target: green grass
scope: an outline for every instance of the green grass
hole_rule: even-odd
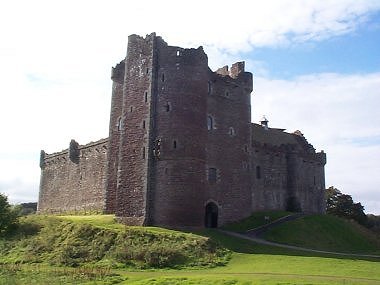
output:
[[[115,223],[112,216],[86,216],[82,217],[73,217],[55,218],[50,221],[53,225],[69,223],[72,227],[90,226],[92,230],[118,233],[130,229],[139,232],[146,232],[146,235],[133,234],[138,236],[136,242],[147,242],[146,237],[157,234],[164,236],[169,239],[181,240],[182,235],[186,237],[185,241],[194,237],[200,240],[207,240],[211,239],[218,242],[222,246],[232,252],[230,261],[214,267],[184,266],[179,269],[157,268],[143,269],[136,267],[128,267],[112,268],[108,266],[102,267],[95,263],[85,263],[75,268],[66,266],[57,266],[46,263],[32,263],[12,262],[4,263],[4,255],[0,253],[0,259],[3,263],[0,267],[0,284],[48,284],[52,285],[61,284],[153,284],[161,285],[166,284],[209,284],[222,285],[239,284],[243,285],[256,284],[380,284],[380,259],[372,258],[343,257],[330,254],[319,254],[261,245],[245,240],[228,236],[216,230],[207,230],[188,234],[164,229],[154,228],[147,229],[138,227],[128,228]],[[24,228],[25,244],[29,243],[30,239],[36,236],[36,229],[32,226]],[[10,242],[20,242],[21,238],[14,237]],[[19,245],[17,254],[25,253]],[[61,228],[54,227],[55,232],[62,232]],[[55,247],[64,246],[68,243],[55,244]],[[168,245],[173,246],[173,241],[167,240]],[[146,247],[150,247],[151,243],[145,243]]]
[[[251,216],[236,223],[229,224],[223,227],[224,229],[237,232],[241,232],[242,233],[247,231],[272,222],[280,218],[288,215],[292,213],[291,212],[283,211],[261,211],[259,212],[253,213]],[[268,219],[264,218],[268,216]]]
[[[171,268],[206,266],[215,266],[227,263],[230,253],[207,237],[199,236],[194,234],[156,228],[127,227],[116,224],[111,216],[104,216],[94,217],[86,216],[82,219],[78,217],[30,216],[23,220],[17,233],[6,239],[0,239],[0,264],[16,264],[23,263],[32,264],[39,263],[57,266],[67,266],[72,267],[91,266],[111,268]]]
[[[344,219],[329,215],[312,215],[303,217],[299,219],[287,222],[276,227],[264,234],[264,238],[271,241],[315,249],[340,252],[355,253],[380,254],[380,244],[373,233],[357,224],[353,222]]]

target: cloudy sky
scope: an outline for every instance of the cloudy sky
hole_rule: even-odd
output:
[[[25,1],[14,0],[1,2],[0,8],[0,192],[5,193],[13,203],[37,201],[39,181],[39,153],[42,148],[49,153],[67,148],[72,137],[82,144],[107,137],[111,94],[110,69],[125,57],[128,34],[146,35],[155,32],[172,45],[191,47],[203,46],[209,57],[209,65],[213,69],[245,59],[247,69],[254,74],[254,90],[252,94],[252,119],[255,123],[265,114],[271,127],[285,128],[290,131],[300,130],[318,151],[322,149],[327,153],[326,186],[334,186],[363,204],[367,213],[380,214],[380,51],[380,1],[338,1],[301,0],[263,1],[164,1],[70,1]]]

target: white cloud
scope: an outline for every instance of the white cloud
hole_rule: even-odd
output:
[[[38,192],[38,169],[39,150],[43,147],[48,153],[66,148],[72,137],[82,143],[107,136],[111,89],[110,68],[125,56],[128,35],[134,33],[142,35],[155,31],[170,44],[191,47],[203,45],[209,56],[210,67],[215,68],[242,59],[239,53],[249,51],[256,47],[278,47],[313,41],[318,41],[354,31],[367,20],[371,13],[380,9],[380,1],[337,0],[325,1],[310,0],[266,1],[190,1],[76,1],[72,0],[62,1],[39,0],[31,1],[14,0],[2,3],[0,10],[0,76],[2,80],[0,88],[0,115],[2,139],[0,143],[0,190],[8,193],[12,201],[21,201],[22,193],[28,198],[31,192],[37,200]],[[256,97],[253,107],[254,114],[266,113],[273,124],[293,129],[300,128],[315,146],[326,147],[330,158],[330,144],[348,144],[354,129],[355,138],[366,139],[378,133],[378,119],[372,117],[375,112],[375,104],[368,103],[377,100],[373,85],[378,88],[377,74],[347,77],[331,74],[303,77],[292,81],[280,81],[258,78],[255,83]],[[251,59],[247,61],[247,70],[259,70],[259,75],[266,76],[266,62],[256,62]],[[307,128],[314,125],[320,131],[314,138],[315,130]],[[375,150],[368,150],[370,158]]]

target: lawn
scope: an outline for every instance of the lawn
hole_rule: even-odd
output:
[[[335,284],[380,284],[380,259],[370,258],[341,257],[327,254],[317,254],[256,244],[252,242],[228,236],[216,230],[208,230],[190,234],[190,236],[203,236],[210,237],[232,252],[230,261],[225,266],[203,267],[185,267],[181,269],[163,268],[159,269],[117,268],[99,267],[90,264],[74,268],[70,267],[41,264],[6,264],[0,265],[0,284],[47,284],[51,285],[60,284],[221,284],[225,285],[230,284]],[[106,228],[118,231],[126,228],[115,223],[112,216],[96,216],[74,217],[64,217],[68,221],[73,221],[77,224],[88,223],[95,227]],[[152,227],[147,231],[168,233],[166,229]],[[175,231],[168,231],[174,235],[184,235]]]

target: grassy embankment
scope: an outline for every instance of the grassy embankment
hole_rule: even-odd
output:
[[[90,216],[78,217],[70,216],[59,220],[51,217],[45,219],[50,221],[49,225],[33,233],[33,229],[29,229],[29,235],[23,238],[4,239],[0,241],[0,264],[0,284],[380,284],[380,259],[363,258],[316,254],[261,245],[224,235],[214,230],[205,231],[196,235],[156,228],[125,227],[114,222],[111,216]],[[136,247],[146,249],[146,258],[161,255],[159,248],[181,249],[180,265],[163,264],[161,266],[149,265],[144,261],[126,256],[125,252],[136,252]],[[71,247],[84,254],[81,250],[86,249],[88,260],[78,260],[70,266],[57,262],[67,257]],[[105,251],[103,237],[109,236],[111,232],[117,236],[112,240],[120,240],[119,249]],[[30,250],[40,251],[38,244],[50,248],[39,255],[41,259],[39,264],[35,256],[30,256]],[[71,242],[77,239],[79,233],[91,239],[91,245]],[[106,252],[101,260],[89,260],[101,252]],[[199,235],[210,237],[221,245],[217,246],[210,240]],[[183,253],[183,244],[188,244],[188,253]],[[232,258],[226,265],[230,251]],[[69,261],[77,256],[69,254]],[[59,238],[48,238],[50,234]],[[29,221],[41,218],[31,217]],[[44,231],[52,233],[44,236]],[[36,242],[39,238],[45,240]],[[195,240],[199,244],[192,244]],[[229,250],[223,250],[221,246]]]

